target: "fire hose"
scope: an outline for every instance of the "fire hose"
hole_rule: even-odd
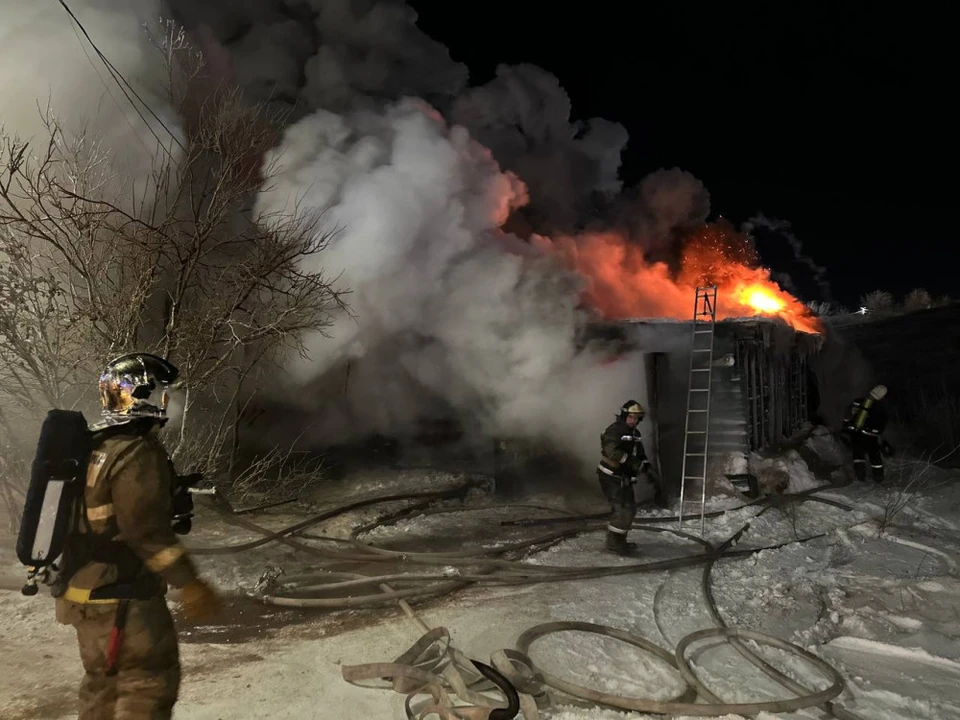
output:
[[[545,685],[571,696],[618,709],[663,714],[681,714],[699,716],[714,716],[732,713],[787,712],[820,705],[842,720],[860,720],[855,715],[829,702],[843,691],[843,680],[830,665],[808,652],[778,638],[754,631],[722,627],[697,631],[682,639],[673,655],[644,638],[607,626],[573,622],[542,624],[525,632],[517,641],[518,651],[497,651],[490,659],[524,693]],[[529,648],[533,641],[546,634],[561,631],[587,631],[615,638],[645,650],[672,666],[686,682],[686,689],[678,696],[668,701],[620,697],[577,685],[540,671],[528,656]],[[746,639],[772,646],[805,659],[832,682],[825,690],[812,691],[794,683],[798,697],[782,700],[748,703],[724,703],[701,682],[685,660],[685,650],[693,643],[709,637],[722,637],[747,649],[740,639]],[[423,684],[414,689],[397,681],[410,676],[399,658],[397,663],[350,666],[343,668],[343,676],[348,682],[357,683],[362,679],[384,676],[379,673],[393,672],[394,690],[408,693],[405,705],[408,718],[425,718],[435,714],[443,720],[450,718],[497,718],[514,716],[494,714],[499,712],[487,697],[478,702],[476,694],[468,700],[473,707],[454,708],[448,696],[440,694],[437,676],[423,676]],[[521,694],[521,700],[525,701],[524,716],[528,720],[539,717],[537,705],[543,706],[545,695],[542,691],[535,695]],[[434,700],[417,715],[411,705],[413,697],[427,691]],[[425,634],[419,642],[425,642],[437,629],[431,631],[406,607],[406,611]],[[738,539],[748,527],[749,522],[723,545],[724,550]],[[696,695],[706,700],[706,704],[690,702]],[[463,667],[454,663],[444,671],[448,676],[452,668]],[[519,673],[518,666],[527,670],[527,675]],[[801,540],[807,541],[823,534]],[[436,704],[439,697],[444,704]]]
[[[698,538],[664,528],[639,527],[635,529],[677,534],[705,545],[705,553],[663,561],[588,569],[529,565],[493,557],[546,546],[590,529],[565,530],[492,550],[437,553],[408,553],[367,546],[354,539],[362,532],[405,512],[410,508],[354,531],[351,541],[312,535],[303,536],[349,546],[353,552],[325,550],[289,539],[289,535],[349,509],[387,501],[425,498],[428,503],[451,492],[396,495],[353,502],[273,533],[245,520],[233,522],[266,535],[261,540],[223,548],[198,549],[197,554],[221,554],[240,551],[275,540],[332,560],[399,561],[425,565],[448,565],[455,560],[469,561],[480,568],[472,573],[457,573],[455,580],[432,574],[401,573],[370,577],[345,572],[287,579],[289,583],[319,578],[326,581],[298,588],[299,593],[348,589],[377,584],[382,592],[358,597],[334,598],[285,597],[265,593],[263,600],[287,606],[336,608],[365,606],[396,600],[425,634],[419,642],[394,663],[345,667],[342,674],[350,682],[389,677],[395,690],[407,693],[406,710],[408,718],[484,718],[506,720],[522,710],[525,718],[537,717],[537,704],[544,704],[545,693],[535,687],[539,683],[583,699],[619,709],[706,716],[733,713],[784,712],[819,705],[841,720],[857,720],[857,716],[829,702],[843,691],[843,682],[835,670],[817,657],[783,640],[753,631],[726,627],[716,607],[710,585],[710,570],[720,557],[739,557],[821,537],[826,533],[768,547],[729,551],[729,547],[750,527],[749,521],[717,550]],[[448,654],[458,660],[446,666],[443,675],[460,699],[474,704],[472,708],[455,707],[438,674],[407,664],[422,659],[421,655],[447,632],[442,628],[431,630],[417,617],[403,597],[420,598],[448,593],[474,583],[497,584],[521,584],[551,582],[675,568],[705,563],[703,581],[705,599],[718,628],[698,631],[680,640],[674,655],[646,640],[603,625],[586,627],[581,623],[552,623],[527,630],[517,642],[520,651],[501,650],[491,656],[494,668],[456,655],[455,651],[435,652],[435,669]],[[647,650],[676,669],[688,686],[686,692],[669,702],[624,698],[576,686],[538,671],[526,653],[531,643],[543,634],[564,630],[585,630],[614,637]],[[704,686],[683,657],[688,645],[708,637],[723,637],[752,663],[793,692],[797,698],[757,703],[723,703]],[[742,638],[769,645],[805,658],[833,683],[825,690],[813,692],[784,675],[743,644]],[[497,702],[469,688],[484,680],[491,681],[509,700],[507,708],[498,707]],[[435,583],[433,588],[396,590],[385,583],[392,581]],[[414,696],[427,692],[433,700],[416,715],[412,705]],[[812,490],[797,496],[851,509],[835,501],[812,497]],[[468,666],[475,678],[471,683],[455,679]],[[681,701],[692,692],[709,703],[702,704]],[[638,524],[676,520],[676,518],[642,518]],[[524,691],[515,703],[513,684]],[[569,517],[558,520],[583,522],[586,518]],[[455,512],[464,508],[434,512]]]

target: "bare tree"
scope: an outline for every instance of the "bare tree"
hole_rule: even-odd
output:
[[[956,446],[951,450],[940,454],[928,453],[912,461],[903,461],[891,481],[885,484],[882,496],[884,514],[878,521],[878,532],[883,532],[905,508],[915,505],[926,493],[949,481],[936,482],[934,472],[939,464],[951,458],[960,450],[960,446]]]
[[[908,313],[930,308],[934,306],[933,300],[929,292],[921,288],[915,288],[908,293],[904,299],[903,307],[904,311]]]
[[[336,312],[346,309],[342,292],[325,275],[319,257],[332,236],[321,216],[299,213],[253,216],[249,206],[258,189],[269,184],[274,168],[260,168],[263,151],[276,141],[277,131],[260,106],[248,106],[236,90],[221,83],[212,88],[200,54],[188,45],[182,33],[171,25],[157,46],[170,71],[169,96],[185,121],[188,143],[180,150],[173,140],[161,145],[149,178],[121,178],[112,170],[111,153],[86,128],[68,134],[49,107],[42,114],[47,136],[42,144],[27,144],[0,129],[0,411],[35,421],[46,408],[74,406],[90,396],[96,371],[109,356],[134,349],[151,350],[176,362],[182,371],[185,405],[178,436],[181,461],[212,473],[222,469],[222,450],[232,436],[240,404],[256,391],[260,374],[292,353],[305,353],[305,335],[326,332]],[[0,423],[0,442],[18,442]]]
[[[864,296],[861,300],[862,305],[871,313],[876,316],[888,316],[894,314],[896,308],[896,304],[892,295],[887,291],[876,290]]]
[[[822,317],[827,316],[843,315],[849,312],[844,306],[832,301],[809,301],[806,306],[815,314]]]

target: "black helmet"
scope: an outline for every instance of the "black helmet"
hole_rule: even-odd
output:
[[[119,357],[109,362],[100,377],[99,384],[102,412],[105,417],[116,420],[132,419],[142,417],[166,418],[167,390],[178,378],[179,370],[170,362],[153,354],[134,352]]]

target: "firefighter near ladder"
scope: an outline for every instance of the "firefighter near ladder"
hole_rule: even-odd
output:
[[[645,408],[636,400],[629,400],[621,406],[616,421],[607,427],[601,435],[601,459],[597,467],[597,474],[602,491],[612,507],[613,514],[607,528],[606,549],[619,554],[627,554],[635,550],[635,544],[627,542],[627,536],[637,512],[634,488],[639,475],[643,474],[653,483],[655,491],[654,502],[661,508],[666,504],[659,478],[654,474],[645,452],[638,426],[645,416]]]
[[[80,412],[54,410],[49,413],[42,429],[17,546],[18,559],[31,568],[25,594],[37,593],[37,578],[52,585],[58,622],[75,627],[84,674],[80,689],[80,720],[170,719],[179,694],[180,670],[177,636],[165,598],[168,585],[182,588],[183,611],[189,620],[202,620],[220,610],[219,597],[198,575],[193,563],[177,535],[189,531],[193,507],[189,484],[196,476],[178,477],[157,433],[167,420],[168,389],[178,377],[178,369],[162,358],[146,353],[131,353],[108,363],[99,382],[103,421],[89,429]]]
[[[889,443],[881,437],[888,420],[886,404],[887,387],[877,384],[865,398],[861,397],[854,400],[843,420],[842,436],[852,449],[854,474],[857,480],[866,481],[866,465],[869,460],[872,477],[878,484],[884,481],[884,455],[891,455],[893,450]]]

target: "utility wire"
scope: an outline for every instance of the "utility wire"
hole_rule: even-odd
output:
[[[153,110],[99,48],[93,40],[84,26],[64,0],[57,0],[79,29],[105,66],[119,88],[148,129],[169,156],[171,152],[166,148],[154,128],[134,101],[135,97],[147,112],[168,134],[181,149],[186,151],[186,147],[181,143],[179,139]]]

